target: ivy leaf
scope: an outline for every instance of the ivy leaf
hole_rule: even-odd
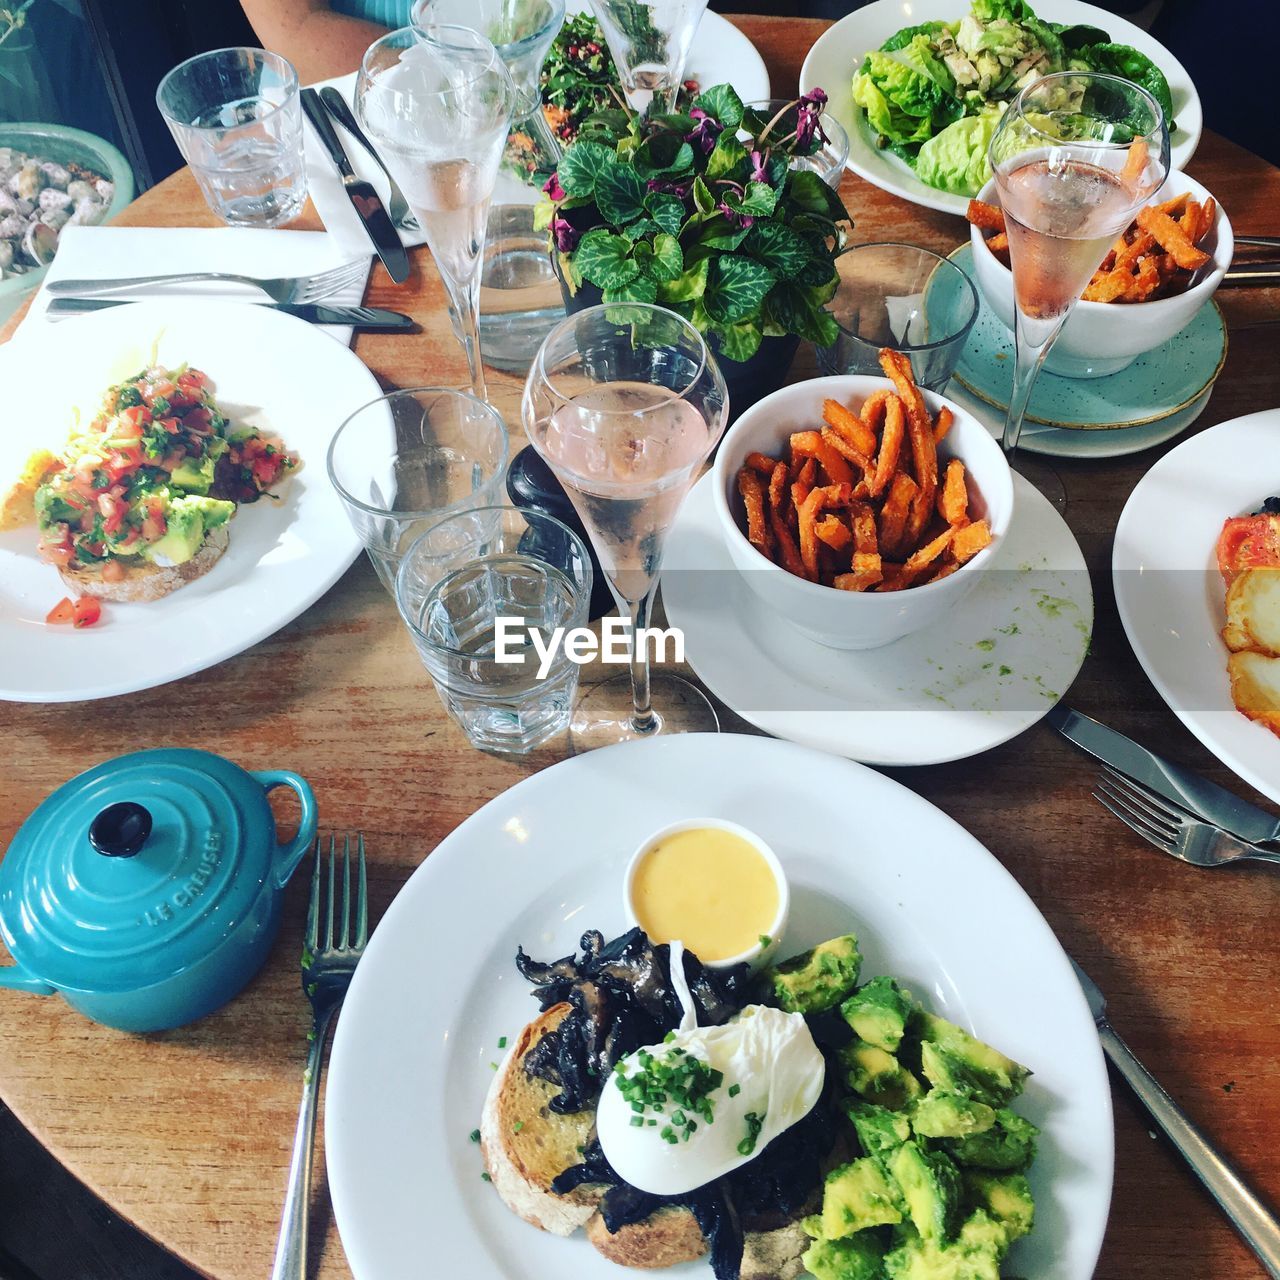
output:
[[[625,238],[634,243],[638,242],[659,230],[658,225],[651,218],[643,217],[622,228],[621,233]]]
[[[716,199],[701,176],[695,178],[692,189],[692,193],[696,209],[702,213],[712,213],[716,207]]]
[[[748,233],[747,229],[735,227],[724,214],[716,214],[701,225],[698,229],[694,244],[731,253],[740,246]],[[731,191],[726,201],[727,204],[737,199]]]
[[[604,304],[621,303],[655,303],[657,296],[657,286],[655,282],[642,276],[636,277],[620,285],[603,289],[603,300]],[[616,317],[610,314],[610,320],[616,322]]]
[[[840,199],[817,173],[807,170],[792,170],[788,177],[786,192],[791,201],[805,211],[834,218],[848,216]]]
[[[645,200],[645,208],[651,218],[663,231],[673,235],[679,235],[685,220],[685,210],[683,202],[671,193],[650,193]]]
[[[775,323],[784,333],[797,335],[821,346],[829,346],[836,340],[838,329],[835,321],[814,298],[812,290],[804,288],[789,281],[782,281],[770,293],[765,304],[766,328]]]
[[[680,276],[669,282],[659,282],[658,299],[664,307],[697,301],[703,296],[707,285],[710,259],[704,257],[694,264],[687,266]]]
[[[812,250],[805,240],[790,227],[776,222],[757,222],[751,229],[742,245],[743,251],[770,269],[780,279],[793,279],[812,259]]]
[[[747,321],[719,328],[716,332],[716,342],[717,354],[735,362],[742,362],[751,358],[759,348],[763,336],[761,327],[756,321]]]
[[[560,159],[556,171],[562,188],[568,197],[589,197],[594,194],[597,179],[607,166],[616,164],[614,153],[609,147],[597,142],[580,142],[568,149]]]
[[[631,245],[625,238],[598,227],[584,235],[572,257],[575,267],[584,278],[604,290],[619,288],[639,275],[639,267],[630,257]]]
[[[595,179],[595,202],[606,221],[615,226],[621,226],[638,218],[644,213],[645,182],[634,167],[619,163],[612,157],[610,162],[600,170]]]
[[[715,119],[728,130],[736,130],[742,121],[744,109],[743,104],[739,96],[730,85],[720,84],[708,88],[700,93],[695,99],[693,105]]]
[[[777,205],[778,193],[765,183],[751,182],[747,185],[746,193],[741,202],[741,212],[757,217],[768,217],[772,215]]]
[[[665,233],[659,233],[654,239],[649,257],[641,263],[642,272],[658,282],[665,283],[674,281],[680,277],[684,270],[684,256],[680,245],[675,236]]]
[[[694,157],[692,146],[684,140],[680,133],[657,133],[645,141],[635,152],[635,164],[645,177],[664,175],[675,177],[689,173],[693,169]]]
[[[746,257],[725,255],[714,260],[709,271],[707,287],[703,297],[703,304],[716,326],[731,325],[743,321],[755,313],[775,282],[774,274],[761,264]]]
[[[706,176],[708,180],[731,177],[739,170],[749,165],[746,149],[733,133],[726,131],[720,135],[707,161]]]

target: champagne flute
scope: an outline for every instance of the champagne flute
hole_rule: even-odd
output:
[[[630,675],[603,683],[580,699],[570,724],[570,742],[576,753],[621,741],[681,732],[718,731],[718,720],[709,701],[692,684],[668,674],[650,675],[648,647],[636,641],[650,617],[666,538],[686,493],[724,431],[728,406],[724,380],[700,333],[682,317],[655,305],[630,304],[593,307],[567,316],[545,339],[529,373],[522,402],[523,423],[529,440],[560,481],[585,526],[621,615],[630,621]]]
[[[673,108],[693,38],[707,4],[706,0],[590,0],[592,12],[601,26],[618,71],[628,103],[635,112],[644,113],[654,101],[658,112],[670,112]]]
[[[356,116],[391,168],[421,226],[449,296],[467,361],[473,393],[483,401],[487,394],[481,360],[478,331],[479,295],[487,214],[516,97],[508,71],[490,42],[471,28],[440,25],[396,30],[374,43],[366,53],[355,85]]]
[[[1170,149],[1167,123],[1155,98],[1134,83],[1114,76],[1070,71],[1046,76],[1023,89],[1003,116],[990,145],[989,158],[1005,216],[1015,297],[1015,372],[1001,443],[1012,464],[1031,393],[1044,359],[1095,270],[1136,213],[1162,185],[1168,172]],[[1067,504],[1059,478],[1046,467],[1034,479],[1060,509]],[[1019,471],[1037,471],[1018,458]]]

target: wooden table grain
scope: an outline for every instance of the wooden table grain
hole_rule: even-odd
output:
[[[952,765],[889,772],[961,822],[1007,866],[1108,994],[1115,1024],[1176,1097],[1272,1204],[1280,1205],[1280,1030],[1277,975],[1280,878],[1261,867],[1199,872],[1159,855],[1110,818],[1089,797],[1095,770],[1043,724],[995,751]],[[293,767],[313,783],[325,825],[367,833],[374,918],[436,844],[477,808],[545,762],[509,763],[473,751],[446,719],[384,591],[363,558],[322,601],[267,641],[211,670],[145,693],[83,705],[0,705],[0,847],[50,790],[85,767],[121,752],[159,746],[206,747],[252,768]],[[294,1124],[308,1016],[297,973],[305,892],[300,882],[289,889],[284,932],[265,969],[241,998],[196,1026],[154,1036],[132,1037],[88,1023],[60,1002],[0,991],[0,1096],[45,1145],[116,1210],[201,1272],[218,1280],[261,1280],[269,1271]],[[1263,1270],[1121,1087],[1115,1092],[1117,1163],[1112,1215],[1097,1275],[1105,1280],[1254,1280]],[[1086,554],[1097,599],[1096,636],[1069,702],[1247,796],[1249,791],[1195,742],[1153,691],[1122,635],[1110,587],[1109,554],[1118,513],[1135,483],[1163,450],[1119,460],[1055,462],[1071,496],[1067,519]],[[421,336],[361,335],[355,349],[385,385],[464,384],[467,371],[445,314],[442,289],[425,251],[416,251],[410,284],[397,290],[377,268],[366,301],[415,314]],[[1229,358],[1199,427],[1280,404],[1279,290],[1221,291],[1231,337]],[[1210,133],[1190,169],[1225,205],[1238,232],[1280,235],[1280,171]],[[860,239],[898,238],[946,252],[964,235],[957,219],[908,205],[850,177],[843,187]],[[776,93],[795,85],[802,58],[825,23],[751,17],[735,19],[766,57]],[[132,225],[214,225],[189,173],[182,171],[139,199],[119,220]],[[317,1181],[315,1275],[334,1280],[350,1275],[330,1220],[322,1166]],[[518,433],[518,379],[490,372],[492,398]],[[802,356],[793,376],[808,376],[812,364]],[[750,731],[726,712],[726,728]],[[312,210],[298,226],[320,226]]]

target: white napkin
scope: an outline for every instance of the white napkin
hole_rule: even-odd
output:
[[[369,236],[350,203],[332,160],[307,120],[304,136],[309,193],[328,232],[353,256],[372,251]],[[389,212],[390,189],[387,177],[362,146],[336,122],[331,121],[356,175],[371,182]],[[534,205],[540,196],[538,189],[522,182],[512,174],[500,170],[491,199],[494,205]],[[353,107],[356,74],[316,83],[313,88],[334,87],[349,105]],[[414,232],[396,228],[406,248],[425,243],[425,233],[420,230]]]
[[[184,271],[219,271],[264,278],[311,274],[361,257],[366,268],[351,285],[322,301],[329,306],[361,306],[371,260],[367,243],[356,253],[345,251],[328,233],[240,228],[159,228],[90,226],[65,228],[59,240],[58,253],[19,330],[54,323],[44,316],[50,299],[46,286],[52,280],[124,278]],[[231,284],[190,283],[151,287],[111,298],[137,299],[210,297],[249,303],[269,300],[259,290]],[[354,329],[345,326],[317,326],[349,346]]]

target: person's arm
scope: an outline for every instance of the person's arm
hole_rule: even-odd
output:
[[[358,70],[365,50],[387,31],[375,23],[330,12],[327,0],[241,0],[242,7],[263,47],[284,56],[295,66],[303,85]]]

